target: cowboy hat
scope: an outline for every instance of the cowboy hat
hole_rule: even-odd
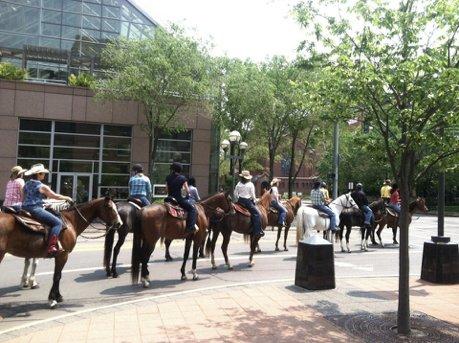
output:
[[[272,186],[279,182],[281,182],[281,179],[277,178],[275,178],[271,181],[270,185]]]
[[[390,179],[386,179],[385,182],[386,184],[390,185],[391,184],[391,180]]]
[[[27,171],[27,169],[24,169],[20,166],[14,166],[11,170],[11,174],[18,175],[19,175]]]
[[[251,180],[252,178],[252,176],[248,170],[243,170],[239,176],[248,180]]]
[[[25,173],[26,176],[28,176],[40,173],[48,173],[50,172],[46,169],[45,168],[43,164],[35,164],[26,172]]]

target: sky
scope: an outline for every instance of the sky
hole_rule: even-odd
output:
[[[140,7],[162,26],[167,26],[171,23],[175,23],[185,28],[188,33],[205,40],[210,40],[214,46],[212,54],[216,56],[226,55],[243,59],[249,58],[255,61],[260,62],[273,55],[283,55],[290,59],[296,57],[296,50],[303,37],[304,33],[291,12],[292,6],[298,2],[294,0],[134,0]]]

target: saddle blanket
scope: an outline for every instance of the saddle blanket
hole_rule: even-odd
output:
[[[241,205],[237,203],[233,203],[233,207],[235,211],[245,216],[250,217],[251,215],[250,213],[246,208]]]
[[[165,202],[164,204],[167,210],[169,215],[173,217],[178,219],[185,220],[187,217],[187,213],[184,209],[177,205],[174,205],[168,202]]]
[[[386,207],[387,212],[392,216],[398,218],[399,216],[399,215],[396,211],[389,207]]]

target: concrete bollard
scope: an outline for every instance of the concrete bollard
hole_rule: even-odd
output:
[[[424,242],[422,265],[421,275],[421,279],[432,283],[449,284],[455,284],[459,283],[459,255],[458,244],[450,243],[448,237],[436,237],[434,236],[430,242]]]
[[[316,290],[333,289],[336,287],[335,282],[334,257],[333,244],[316,235],[310,237],[305,240],[299,241],[298,248],[295,281],[295,285],[304,288],[311,290]]]

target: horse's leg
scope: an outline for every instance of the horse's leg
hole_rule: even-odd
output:
[[[278,243],[281,236],[282,230],[282,226],[278,225],[277,228],[278,228],[277,237],[275,245],[275,251],[280,251],[280,249],[278,247]]]
[[[172,240],[170,239],[166,239],[165,242],[165,251],[166,249],[165,256],[166,262],[169,262],[173,260],[173,259],[170,254],[169,248],[171,244]]]
[[[110,230],[105,237],[104,248],[104,264],[107,278],[111,276],[110,265],[110,264],[112,253],[112,249],[114,240],[115,230]]]
[[[148,263],[151,255],[154,250],[155,246],[155,243],[152,245],[146,241],[144,241],[142,246],[141,257],[141,265],[142,263],[141,272],[141,283],[144,288],[148,288],[150,284],[149,272],[148,267]]]
[[[231,232],[226,232],[224,233],[223,234],[223,240],[221,248],[224,256],[226,267],[227,265],[228,270],[232,270],[233,268],[230,263],[229,261],[228,254],[227,254],[229,242],[230,242]]]
[[[21,278],[21,282],[22,288],[26,288],[30,287],[29,281],[28,278],[28,271],[30,264],[30,258],[25,258],[24,261],[24,266],[23,273]]]
[[[363,251],[365,250],[364,243],[365,228],[363,227],[360,228],[361,236],[361,250]]]
[[[249,259],[249,267],[253,267],[254,264],[253,257],[256,247],[257,247],[259,238],[254,238],[254,236],[252,235],[250,236],[251,244],[251,249]]]
[[[284,236],[284,251],[288,251],[287,244],[288,233],[290,228],[290,225],[286,225],[285,227]]]
[[[184,252],[183,261],[181,269],[181,280],[185,280],[187,279],[185,271],[186,263],[189,256],[189,253],[192,241],[191,237],[187,237],[186,240]]]
[[[394,227],[396,228],[392,228],[393,234],[393,244],[398,244],[398,242],[396,238],[397,234],[397,226]]]
[[[345,252],[344,246],[343,244],[343,240],[344,226],[341,222],[339,226],[339,231],[337,233],[337,238],[340,240],[341,252]]]
[[[68,252],[64,251],[60,251],[55,258],[55,266],[53,280],[53,284],[48,297],[50,308],[55,308],[57,304],[63,301],[63,297],[60,293],[59,287],[62,274],[62,270],[66,263],[68,258]]]
[[[203,241],[203,242],[199,247],[199,258],[204,258],[206,257],[204,249],[205,248],[205,244],[204,244],[206,240],[207,236],[210,233],[206,232],[206,236]]]
[[[118,241],[113,250],[113,257],[111,270],[111,274],[113,278],[117,278],[118,276],[117,269],[116,271],[117,260],[120,250],[125,241],[126,237],[128,233],[127,231],[122,231],[124,232],[118,232]]]
[[[211,263],[212,269],[217,269],[217,266],[215,262],[215,250],[216,244],[220,231],[216,229],[215,229],[213,233],[212,239],[211,242]]]
[[[193,243],[193,252],[192,271],[193,279],[194,281],[199,279],[199,277],[196,270],[197,264],[198,254],[202,245],[203,244],[199,244],[196,240]]]
[[[346,236],[345,234],[346,242],[346,246],[348,253],[351,253],[350,244],[349,245],[350,235],[352,230],[352,226],[347,226],[346,229]]]
[[[29,278],[29,284],[32,290],[33,289],[39,288],[39,285],[35,277],[36,270],[38,263],[38,258],[34,258],[32,259],[32,263],[31,272]]]
[[[382,231],[384,226],[383,227],[381,223],[379,223],[378,226],[378,230],[376,232],[378,238],[380,242],[381,247],[385,248],[384,247],[384,244],[382,239],[381,234]]]
[[[371,234],[371,227],[369,226],[367,226],[366,229],[365,245],[365,251],[368,251],[368,240]]]

